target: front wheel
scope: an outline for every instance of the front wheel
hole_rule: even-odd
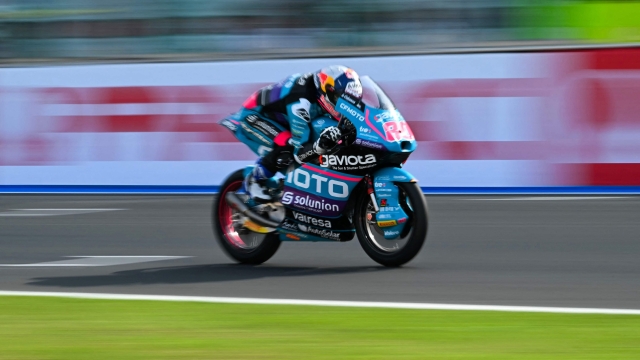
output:
[[[266,261],[273,256],[278,249],[281,243],[277,232],[263,234],[254,232],[249,230],[243,226],[246,220],[244,216],[231,207],[226,201],[225,196],[228,192],[234,192],[241,190],[244,178],[242,170],[238,170],[228,177],[220,188],[220,192],[213,203],[212,212],[212,223],[214,234],[218,242],[224,251],[232,258],[240,263],[251,264],[260,264]]]
[[[364,195],[359,198],[356,204],[354,221],[359,242],[366,253],[375,261],[385,266],[392,267],[400,266],[408,262],[417,255],[427,237],[428,223],[428,210],[426,201],[420,187],[415,183],[395,183],[399,191],[399,201],[400,205],[408,216],[407,222],[400,238],[392,240],[385,239],[383,230],[377,225],[374,207],[369,196]]]

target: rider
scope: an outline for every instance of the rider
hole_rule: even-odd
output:
[[[262,88],[249,97],[243,104],[240,115],[242,131],[268,146],[273,143],[273,149],[258,159],[253,171],[245,180],[245,188],[252,198],[261,201],[270,201],[271,197],[265,185],[266,181],[280,171],[287,168],[293,161],[292,156],[300,164],[315,155],[322,155],[331,151],[338,143],[341,137],[341,130],[333,125],[322,130],[319,139],[313,143],[308,143],[310,131],[309,123],[317,117],[328,115],[338,121],[343,117],[335,108],[338,98],[345,93],[356,100],[362,99],[362,87],[357,72],[347,67],[336,64],[313,73],[295,74],[278,83]]]

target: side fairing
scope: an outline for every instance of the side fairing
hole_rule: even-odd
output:
[[[329,218],[337,218],[341,216],[346,206],[348,200],[351,193],[362,178],[361,176],[347,175],[310,164],[303,164],[302,166],[289,173],[286,178],[284,190],[281,202],[289,208],[311,215]]]
[[[243,127],[244,123],[238,119],[240,119],[240,113],[235,113],[220,121],[219,123],[231,131],[238,140],[246,145],[255,153],[259,156],[263,156],[273,150],[273,144],[271,140],[263,136],[259,138],[249,133],[247,133]]]

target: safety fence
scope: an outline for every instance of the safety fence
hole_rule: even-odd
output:
[[[405,167],[420,179],[420,185],[431,191],[511,191],[640,192],[640,47],[573,51],[376,57],[337,59],[311,59],[192,63],[67,66],[0,69],[0,191],[93,191],[125,189],[136,192],[155,188],[179,192],[215,190],[228,173],[255,160],[255,155],[216,122],[237,109],[246,97],[258,88],[297,72],[309,72],[334,63],[344,63],[381,84],[410,124],[419,146]]]

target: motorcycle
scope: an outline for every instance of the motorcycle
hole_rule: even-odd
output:
[[[338,99],[335,107],[343,116],[339,122],[329,117],[317,118],[311,122],[309,140],[315,141],[327,126],[339,126],[343,136],[338,146],[329,155],[315,156],[301,164],[293,160],[283,177],[269,179],[267,186],[275,201],[265,204],[254,203],[245,192],[242,181],[252,170],[253,166],[235,171],[223,183],[212,207],[212,221],[214,233],[221,246],[230,257],[241,263],[258,264],[265,262],[275,254],[282,241],[322,241],[345,242],[357,237],[364,251],[375,261],[385,266],[393,267],[405,264],[417,255],[427,237],[428,223],[428,210],[426,201],[416,179],[402,167],[417,145],[411,129],[383,90],[370,77],[360,77],[363,91],[363,100],[356,100],[345,95]],[[258,155],[271,150],[263,139],[257,139],[243,129],[238,114],[234,114],[219,122],[233,132],[237,139],[250,147]]]

